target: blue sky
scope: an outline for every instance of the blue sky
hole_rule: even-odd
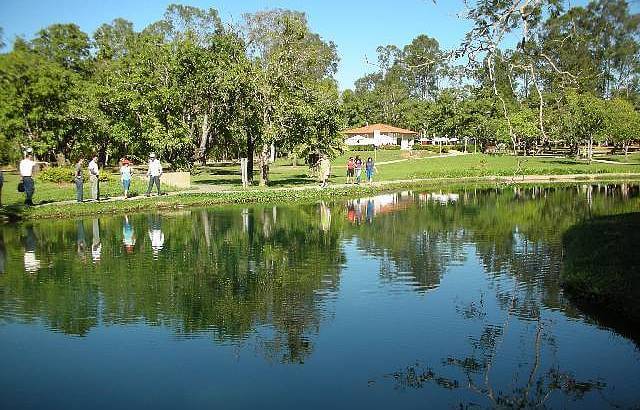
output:
[[[218,10],[224,21],[239,21],[243,13],[266,9],[283,8],[304,11],[312,29],[326,39],[336,43],[340,59],[339,69],[336,77],[341,89],[352,87],[354,81],[364,74],[376,70],[367,61],[373,62],[376,58],[375,48],[380,45],[394,44],[401,47],[407,44],[416,36],[423,33],[436,38],[444,49],[453,48],[461,41],[470,24],[456,17],[457,13],[463,10],[463,0],[439,0],[437,6],[430,0],[365,1],[361,0],[242,0],[210,1],[196,0],[192,1],[140,0],[67,0],[47,1],[25,0],[0,0],[0,25],[4,30],[5,42],[11,43],[17,34],[30,38],[41,28],[54,23],[75,23],[91,35],[100,24],[122,17],[133,22],[136,30],[140,30],[150,23],[160,19],[169,3],[182,3],[204,8],[212,7]],[[587,2],[573,0],[573,4]]]

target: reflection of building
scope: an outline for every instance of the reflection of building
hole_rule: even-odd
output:
[[[409,191],[403,191],[403,192],[379,195],[374,197],[363,198],[352,200],[347,202],[347,217],[349,221],[353,223],[360,222],[366,218],[366,222],[372,222],[374,216],[381,214],[397,212],[406,209],[413,201],[413,194]]]
[[[349,129],[343,132],[347,135],[345,144],[349,146],[359,146],[374,145],[378,147],[386,145],[397,145],[404,149],[411,149],[418,134],[413,131],[384,124],[375,124],[357,128]]]
[[[419,199],[424,202],[436,202],[445,205],[449,203],[457,202],[460,198],[460,195],[456,193],[445,193],[439,192],[441,193],[422,193],[418,195]]]

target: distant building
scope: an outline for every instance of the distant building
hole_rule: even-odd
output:
[[[343,131],[347,136],[345,142],[348,146],[371,145],[378,147],[386,145],[398,145],[402,149],[411,149],[416,139],[418,133],[413,131],[391,126],[386,124],[373,124],[362,127],[350,129]]]

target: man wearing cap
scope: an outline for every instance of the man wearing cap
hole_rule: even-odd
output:
[[[91,194],[93,200],[99,201],[99,172],[98,159],[97,155],[94,155],[88,165],[89,176],[90,180]]]
[[[19,167],[20,174],[21,178],[21,182],[23,183],[25,195],[26,195],[25,201],[25,205],[29,206],[33,206],[32,198],[35,190],[35,184],[33,178],[33,171],[35,164],[32,158],[33,154],[33,150],[31,148],[27,148],[25,155],[25,158],[20,162]]]
[[[149,162],[147,174],[149,176],[149,180],[148,189],[145,196],[149,197],[153,186],[155,184],[157,188],[158,195],[161,195],[160,184],[160,177],[162,174],[162,167],[160,161],[156,157],[155,153],[149,153]]]

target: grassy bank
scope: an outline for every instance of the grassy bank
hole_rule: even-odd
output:
[[[379,151],[375,184],[370,186],[345,186],[346,160],[350,155],[373,156],[374,152],[348,152],[333,161],[332,188],[324,191],[318,190],[315,178],[309,175],[309,168],[304,165],[296,166],[286,165],[282,159],[271,167],[269,188],[254,186],[245,189],[241,188],[239,167],[233,164],[196,168],[192,176],[194,189],[190,192],[158,198],[141,198],[124,201],[110,201],[102,203],[58,203],[62,201],[73,201],[75,197],[74,184],[37,182],[34,200],[37,204],[49,204],[30,209],[21,208],[25,196],[16,191],[18,177],[14,174],[6,174],[3,196],[3,214],[13,219],[75,216],[201,205],[205,206],[231,203],[300,201],[364,195],[397,189],[437,186],[441,189],[451,190],[451,185],[463,182],[473,184],[527,182],[538,183],[560,181],[559,175],[575,175],[574,182],[590,179],[576,174],[599,175],[603,180],[616,181],[639,179],[640,165],[597,163],[590,164],[572,159],[501,156],[474,154],[439,158],[428,152]],[[101,187],[103,197],[121,196],[122,192],[119,180],[113,175]],[[132,186],[133,196],[145,193],[147,181],[134,178]],[[535,176],[546,176],[539,180],[533,178],[522,180],[524,175]],[[89,184],[85,183],[85,197],[88,197]],[[171,187],[163,185],[163,192],[171,191]]]
[[[573,227],[566,232],[563,238],[565,253],[562,275],[562,282],[569,295],[580,305],[597,308],[598,313],[607,317],[626,320],[636,324],[640,323],[640,262],[640,254],[637,248],[640,243],[640,213],[632,213],[596,218]]]
[[[491,178],[457,178],[455,179],[437,179],[396,181],[357,185],[332,185],[326,189],[320,189],[315,185],[292,189],[293,188],[252,187],[244,189],[206,193],[183,193],[177,192],[172,195],[157,197],[99,202],[52,204],[30,208],[18,206],[4,207],[1,212],[9,219],[27,219],[58,218],[164,209],[177,209],[196,206],[204,207],[227,204],[315,202],[321,200],[327,201],[336,199],[355,198],[404,189],[445,191],[449,192],[468,189],[507,187],[514,183],[524,186],[538,186],[542,183],[551,184],[555,186],[573,185],[577,182],[584,182],[584,178],[571,181],[562,181],[548,177],[546,181],[521,179],[513,182],[510,177],[498,180]],[[613,182],[605,174],[592,181]],[[617,178],[615,182],[626,181]],[[636,182],[640,182],[640,177],[636,177]],[[630,178],[627,182],[634,182]]]
[[[75,200],[76,198],[75,184],[71,183],[65,183],[43,182],[36,178],[36,189],[34,195],[34,203],[39,204],[45,204],[55,202]],[[18,174],[5,172],[4,175],[5,180],[2,195],[2,204],[13,207],[20,205],[24,202],[25,194],[17,191],[17,187],[19,180]],[[102,198],[107,198],[121,196],[123,195],[123,189],[118,175],[110,175],[108,181],[100,182],[100,193]],[[130,192],[130,196],[137,196],[142,195],[147,191],[147,179],[133,178],[131,183]],[[85,181],[83,189],[85,199],[90,199],[90,185],[88,181]],[[175,189],[171,187],[162,183],[162,188],[166,193]]]

